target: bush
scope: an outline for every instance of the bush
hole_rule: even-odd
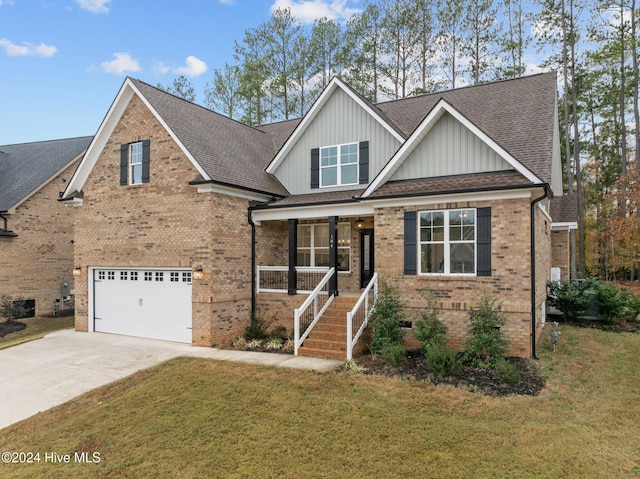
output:
[[[455,375],[459,373],[461,369],[461,362],[458,353],[447,348],[444,344],[438,343],[433,343],[425,345],[424,350],[425,359],[430,369],[437,375],[441,377]]]
[[[547,283],[548,289],[548,304],[553,307],[561,311],[565,320],[569,321],[574,320],[586,312],[590,302],[590,298],[585,294],[587,289],[591,287],[591,281],[585,281],[577,282],[575,281],[551,281]]]
[[[502,334],[501,327],[505,324],[506,320],[505,316],[499,310],[496,300],[487,295],[485,295],[478,300],[477,304],[473,305],[469,313],[469,318],[468,335],[465,341],[465,357],[478,367],[487,368],[492,367],[496,362],[504,357],[507,347],[507,343]]]
[[[284,341],[285,341],[289,338],[287,329],[286,327],[282,325],[277,325],[279,326],[276,326],[270,331],[269,336],[270,339],[278,339]]]
[[[396,367],[400,365],[406,361],[406,349],[403,343],[394,343],[392,344],[388,344],[384,346],[380,353],[381,357],[388,363]]]
[[[250,320],[250,324],[245,327],[244,335],[244,339],[248,341],[257,340],[262,340],[267,338],[267,330],[271,323],[266,321],[263,317],[258,314],[254,312],[255,313],[251,313]]]
[[[420,312],[419,317],[415,322],[415,336],[417,340],[421,342],[423,350],[430,344],[440,344],[444,345],[446,342],[446,335],[447,329],[444,323],[438,318],[432,294],[429,291],[425,309]]]
[[[404,317],[402,304],[400,302],[400,296],[398,288],[384,283],[378,294],[377,300],[373,310],[371,322],[372,326],[372,342],[370,348],[372,354],[376,354],[381,353],[386,347],[404,343],[403,333],[401,327],[401,322]]]
[[[503,383],[511,384],[516,382],[520,380],[520,374],[517,366],[503,359],[496,361],[494,366],[494,370],[499,380]]]
[[[27,313],[25,306],[25,301],[21,295],[16,301],[11,296],[5,295],[0,296],[0,317],[5,318],[7,323],[12,323],[14,320],[26,317]]]
[[[595,298],[599,316],[604,322],[612,323],[617,319],[621,318],[628,301],[628,295],[611,284],[598,281],[591,281],[590,283],[596,293],[596,298]]]

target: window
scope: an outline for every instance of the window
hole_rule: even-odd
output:
[[[107,280],[115,280],[115,272],[113,271],[108,271],[107,274]]]
[[[159,282],[163,281],[164,277],[164,273],[162,272],[156,272],[155,275],[155,281]]]
[[[182,281],[186,283],[191,283],[192,281],[192,273],[190,272],[183,272],[182,275]]]
[[[461,209],[459,210],[435,211],[420,212],[419,216],[420,274],[476,274],[476,209]]]
[[[133,271],[130,273],[131,281],[137,281],[138,279],[138,272],[134,271]]]
[[[153,279],[153,273],[151,272],[146,271],[145,273],[144,271],[144,281],[152,281]]]
[[[320,187],[323,187],[358,184],[358,143],[349,144],[326,147],[320,149]]]
[[[130,144],[129,164],[130,170],[129,172],[130,184],[142,184],[142,159],[143,155],[142,150],[142,142],[138,142]]]
[[[126,281],[128,278],[128,272],[126,271],[121,271],[120,274],[120,280],[122,281]]]
[[[330,262],[329,251],[329,224],[324,224],[306,225],[298,225],[297,231],[298,231],[297,266],[328,267]],[[338,223],[337,245],[338,253],[338,271],[348,272],[350,269],[351,236],[349,223]]]
[[[171,272],[170,275],[170,281],[173,282],[179,282],[179,273],[177,272]]]
[[[99,271],[98,272],[98,280],[104,280],[105,278],[105,271],[101,270]]]

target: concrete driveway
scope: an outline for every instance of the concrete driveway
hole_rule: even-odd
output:
[[[90,390],[122,378],[142,369],[150,367],[179,356],[191,356],[320,371],[327,371],[339,365],[341,361],[336,361],[288,355],[224,350],[195,347],[183,344],[99,333],[84,333],[71,330],[62,330],[50,334],[41,339],[0,351],[0,429],[69,400]]]

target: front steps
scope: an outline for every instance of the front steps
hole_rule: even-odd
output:
[[[358,299],[358,296],[336,296],[302,345],[298,350],[298,354],[302,356],[342,360],[346,360],[347,354],[347,334],[346,330],[347,324],[347,313],[351,311]]]

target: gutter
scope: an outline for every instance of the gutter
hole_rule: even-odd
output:
[[[549,185],[544,183],[544,191],[543,195],[533,200],[530,205],[530,227],[531,257],[530,263],[531,271],[531,348],[532,346],[531,355],[532,359],[538,359],[536,347],[536,318],[535,314],[536,308],[536,277],[535,258],[536,254],[535,243],[535,205],[544,199],[549,197]]]

